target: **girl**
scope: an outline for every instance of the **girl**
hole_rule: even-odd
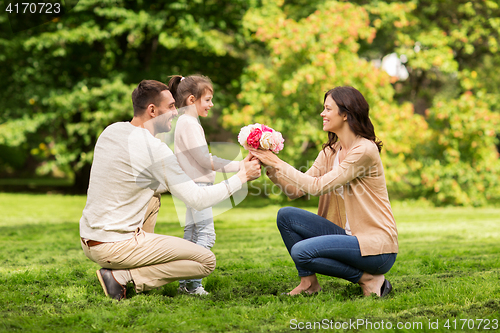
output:
[[[201,75],[193,75],[188,77],[174,76],[169,81],[169,89],[176,102],[176,107],[186,112],[178,118],[174,138],[174,150],[181,168],[200,186],[211,186],[215,180],[215,172],[237,172],[240,168],[240,162],[221,159],[211,155],[208,148],[203,129],[197,117],[207,117],[210,109],[213,105],[213,87],[209,78]],[[187,206],[186,221],[183,238],[209,249],[214,245],[216,235],[215,234],[212,207],[199,211]],[[200,279],[180,280],[179,292],[200,295],[209,294],[204,289]]]

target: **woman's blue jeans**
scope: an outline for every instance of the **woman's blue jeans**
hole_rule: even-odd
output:
[[[365,256],[361,255],[358,241],[355,236],[347,235],[344,229],[336,225],[330,221],[316,214],[300,209],[292,207],[286,207],[279,210],[277,220],[277,224],[283,240],[295,264],[300,277],[309,276],[317,273],[341,278],[354,283],[358,282],[364,272],[375,275],[387,273],[395,262],[397,254],[393,253]]]

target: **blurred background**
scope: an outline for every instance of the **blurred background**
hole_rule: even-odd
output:
[[[321,114],[324,93],[335,86],[350,85],[361,91],[370,104],[370,113],[377,135],[384,143],[382,156],[391,199],[427,201],[435,205],[486,206],[500,203],[500,163],[499,159],[500,111],[500,7],[497,0],[414,0],[410,1],[372,0],[345,1],[303,0],[180,0],[176,1],[74,0],[63,16],[52,18],[50,22],[23,30],[6,12],[8,0],[0,6],[0,191],[51,191],[86,194],[94,144],[105,127],[116,121],[129,121],[132,117],[131,92],[142,79],[153,79],[166,82],[172,74],[188,75],[199,73],[210,77],[214,84],[214,106],[210,117],[202,120],[209,142],[235,142],[241,127],[256,122],[264,123],[283,133],[286,145],[279,157],[305,171],[328,138],[322,130]],[[252,186],[269,186],[264,177]],[[268,194],[274,200],[284,200],[279,195]]]

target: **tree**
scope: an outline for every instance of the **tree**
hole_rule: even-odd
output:
[[[358,1],[369,11],[373,25],[379,31],[373,43],[385,52],[396,52],[406,58],[410,77],[407,81],[397,83],[395,98],[401,102],[413,102],[417,113],[424,115],[429,125],[430,139],[412,153],[422,165],[420,172],[422,184],[413,192],[441,204],[483,205],[489,202],[498,202],[500,198],[496,190],[500,184],[498,152],[498,114],[500,110],[499,79],[495,73],[500,60],[498,53],[498,41],[500,37],[500,7],[496,1],[439,1],[420,0],[381,3],[377,1]]]
[[[375,29],[369,26],[368,13],[361,7],[347,3],[330,1],[312,14],[297,21],[288,17],[277,3],[268,3],[266,7],[250,9],[245,17],[246,27],[255,33],[255,38],[267,45],[268,55],[255,57],[242,76],[242,91],[239,95],[239,104],[234,104],[225,110],[224,123],[237,127],[253,122],[265,123],[284,133],[285,139],[285,148],[282,153],[284,158],[303,170],[309,161],[315,158],[327,136],[321,129],[321,114],[324,92],[338,85],[351,85],[359,88],[372,107],[371,116],[375,124],[378,136],[384,141],[383,157],[387,168],[387,175],[391,190],[404,193],[418,180],[412,173],[422,165],[411,157],[414,150],[427,136],[425,132],[426,124],[422,117],[413,114],[413,108],[409,103],[399,107],[393,100],[394,90],[389,75],[373,66],[371,62],[359,57],[360,40],[370,43],[375,36]],[[410,132],[415,134],[417,139],[406,136]],[[408,177],[407,182],[401,187],[403,177]]]
[[[25,157],[23,169],[40,174],[62,173],[75,176],[75,190],[86,191],[93,148],[100,132],[112,122],[132,119],[132,111],[130,94],[139,81],[146,78],[167,81],[169,75],[202,73],[211,77],[214,82],[217,100],[222,104],[234,98],[239,76],[244,65],[244,40],[239,32],[241,16],[253,2],[207,0],[202,3],[182,0],[176,2],[140,1],[101,1],[80,0],[75,8],[62,17],[42,26],[10,34],[6,15],[0,17],[0,73],[5,80],[1,82],[0,97],[4,109],[0,117],[0,146],[14,148]],[[20,170],[4,167],[12,162],[2,157],[5,173],[20,174]]]
[[[45,25],[11,35],[6,15],[0,17],[0,74],[3,78],[0,91],[3,110],[0,114],[0,174],[20,174],[19,169],[41,174],[60,173],[74,175],[76,189],[85,190],[93,147],[101,130],[110,123],[131,118],[130,92],[144,78],[167,81],[168,75],[202,73],[212,78],[215,86],[216,115],[204,125],[210,138],[226,139],[222,126],[234,136],[242,126],[257,122],[266,123],[285,135],[284,159],[305,170],[326,140],[326,134],[320,131],[323,93],[337,85],[353,85],[367,97],[378,137],[384,142],[382,157],[391,196],[403,198],[427,198],[438,204],[480,205],[500,201],[500,186],[498,150],[499,144],[500,79],[496,73],[499,65],[500,7],[496,1],[369,0],[341,1],[317,0],[187,1],[160,3],[151,0],[102,2],[83,0],[69,13]],[[395,52],[408,69],[409,78],[403,81],[384,72],[373,61]]]
[[[477,13],[495,14],[498,9],[490,0],[479,4],[423,1],[373,1],[352,3],[333,1],[316,1],[316,11],[304,17],[305,11],[293,10],[293,2],[265,2],[263,7],[250,9],[245,16],[245,26],[257,40],[265,45],[267,53],[256,55],[242,77],[242,89],[237,102],[225,110],[225,124],[237,127],[256,121],[270,124],[285,135],[285,159],[300,167],[313,158],[327,137],[320,130],[321,97],[325,91],[337,85],[353,85],[364,94],[372,108],[371,114],[378,136],[386,143],[382,154],[390,193],[401,198],[427,198],[438,204],[470,204],[479,205],[500,200],[498,192],[492,189],[500,186],[498,153],[495,148],[498,119],[494,112],[498,99],[495,91],[476,80],[480,72],[487,76],[494,76],[491,66],[496,63],[495,44],[487,35],[498,34],[496,20],[486,20],[475,17],[474,25],[467,25],[464,31],[458,33],[443,11],[461,18],[467,18]],[[405,57],[410,79],[401,83],[396,77],[390,77],[370,61],[394,52]],[[484,63],[475,62],[464,55],[475,53],[488,61]],[[473,34],[469,39],[463,39],[464,34]],[[475,123],[467,127],[465,119]],[[291,11],[292,19],[286,14]],[[486,132],[487,138],[480,137]],[[436,119],[449,119],[443,122]]]

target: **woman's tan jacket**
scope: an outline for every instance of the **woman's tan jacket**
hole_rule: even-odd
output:
[[[374,142],[358,136],[352,147],[338,167],[333,169],[335,156],[338,151],[338,143],[334,154],[329,147],[320,152],[313,165],[306,173],[302,173],[283,161],[268,172],[269,178],[281,188],[292,199],[308,193],[316,196],[321,195],[317,214],[326,218],[344,229],[347,216],[352,234],[357,237],[361,252],[363,256],[398,252],[398,246],[397,229],[388,196],[383,167],[377,146]],[[335,189],[344,185],[344,200],[336,193]]]

